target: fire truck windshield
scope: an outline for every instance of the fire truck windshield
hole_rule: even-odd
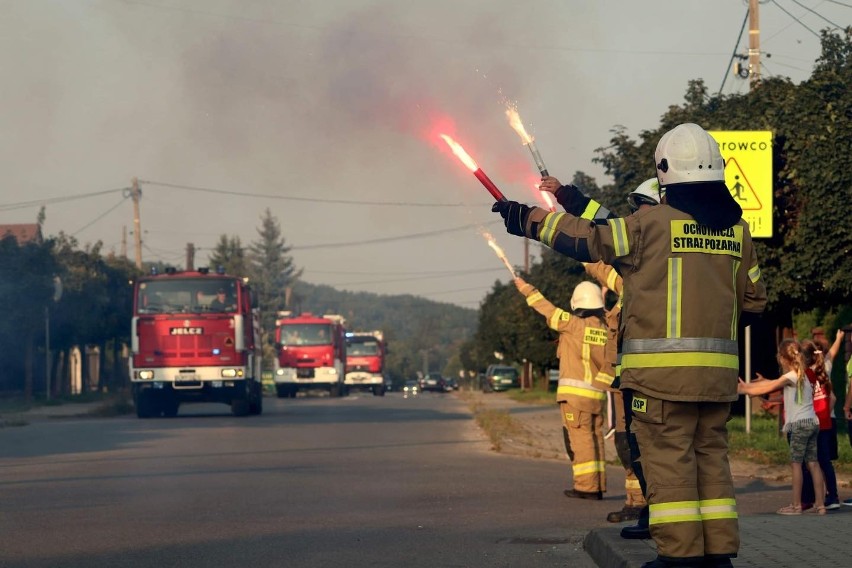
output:
[[[187,313],[234,312],[237,308],[237,282],[231,279],[213,278],[165,278],[161,280],[142,281],[138,286],[137,312],[141,314],[164,313]]]
[[[374,340],[360,341],[350,338],[347,343],[347,355],[352,356],[374,356],[379,354],[379,347],[377,341]]]
[[[281,343],[286,346],[301,345],[329,345],[332,343],[331,336],[331,326],[327,324],[286,324],[281,326]]]

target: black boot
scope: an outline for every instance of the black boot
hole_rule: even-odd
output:
[[[627,526],[622,529],[620,535],[622,538],[629,539],[650,539],[649,520],[649,510],[647,505],[646,505],[640,509],[637,525]]]
[[[642,507],[626,506],[626,505],[619,511],[612,512],[607,515],[607,521],[614,523],[637,520],[639,519],[641,513]]]
[[[602,500],[602,491],[592,492],[586,492],[580,491],[573,489],[567,489],[569,490],[564,490],[564,494],[566,497],[593,500]]]

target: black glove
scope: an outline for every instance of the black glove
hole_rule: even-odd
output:
[[[531,209],[529,206],[513,201],[496,201],[492,207],[492,212],[498,212],[503,217],[507,232],[517,236],[525,237],[525,225]]]

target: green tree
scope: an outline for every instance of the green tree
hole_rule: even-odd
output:
[[[210,255],[208,262],[211,269],[215,271],[218,267],[222,267],[227,274],[235,275],[244,277],[249,276],[250,272],[245,249],[242,245],[239,236],[229,237],[222,233],[213,251]]]
[[[301,275],[302,271],[296,267],[289,253],[291,248],[287,246],[278,221],[267,208],[261,219],[261,226],[257,229],[258,239],[252,242],[249,248],[249,258],[252,286],[258,299],[261,317],[264,351],[264,361],[267,366],[271,364],[274,356],[274,351],[269,341],[275,322],[277,312],[285,307],[287,291]]]
[[[76,239],[61,233],[53,241],[52,253],[56,259],[63,284],[63,296],[52,308],[52,346],[58,350],[67,350],[76,345],[84,350],[86,346],[98,346],[102,364],[106,355],[110,351],[112,360],[122,343],[129,343],[132,311],[132,287],[130,283],[139,273],[127,259],[112,258],[106,259],[101,255],[102,243],[98,242],[80,249]],[[98,387],[109,386],[118,388],[123,377],[115,376],[117,366],[114,360],[111,368],[101,364],[101,383]],[[69,385],[60,380],[51,382],[57,389],[67,392]]]
[[[59,268],[51,252],[52,241],[32,242],[20,245],[14,237],[9,236],[0,240],[0,302],[5,308],[5,315],[0,321],[0,342],[3,346],[0,356],[0,388],[17,390],[22,389],[28,401],[32,396],[34,387],[34,365],[36,341],[44,337],[45,319],[45,309],[52,300],[54,289],[53,276],[59,272]]]

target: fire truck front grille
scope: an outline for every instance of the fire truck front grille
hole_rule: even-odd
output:
[[[353,365],[348,368],[349,371],[356,372],[368,372],[369,370],[369,366],[367,365]]]
[[[175,336],[170,335],[162,337],[161,348],[161,354],[166,357],[200,357],[209,356],[212,351],[213,345],[212,336],[208,335],[199,335]]]

